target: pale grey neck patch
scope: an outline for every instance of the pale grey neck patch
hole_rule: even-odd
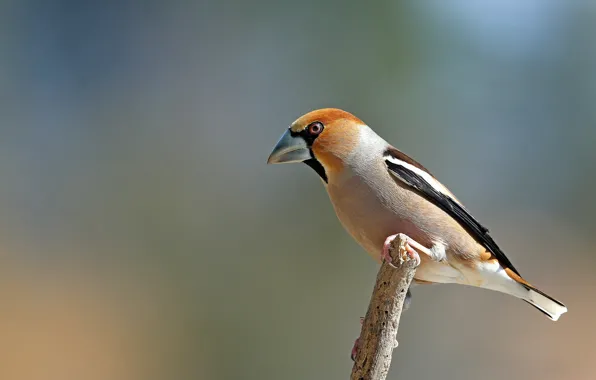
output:
[[[360,167],[363,165],[367,166],[376,162],[381,158],[383,153],[387,148],[390,145],[370,128],[366,125],[362,125],[359,129],[358,146],[349,157],[347,164],[352,167]]]

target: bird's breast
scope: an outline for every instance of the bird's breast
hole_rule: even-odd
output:
[[[431,245],[431,237],[423,231],[409,213],[408,194],[406,190],[398,186],[390,177],[367,182],[360,176],[352,175],[337,181],[330,181],[327,187],[328,193],[337,215],[343,226],[358,243],[372,256],[378,260],[385,240],[388,236],[398,233],[404,233],[424,245]],[[376,187],[376,184],[386,181],[392,181],[384,184],[385,188]]]

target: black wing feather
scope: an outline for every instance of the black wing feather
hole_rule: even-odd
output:
[[[500,248],[489,234],[489,230],[478,222],[463,206],[456,202],[450,197],[437,190],[422,177],[415,172],[401,165],[395,163],[389,160],[386,160],[387,165],[390,172],[415,190],[415,191],[440,208],[456,220],[468,231],[489,251],[494,255],[502,266],[510,269],[517,274],[521,276]]]

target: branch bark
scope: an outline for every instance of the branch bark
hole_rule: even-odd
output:
[[[397,345],[396,336],[406,294],[413,278],[420,260],[417,256],[414,260],[407,255],[405,247],[407,240],[407,235],[399,234],[392,242],[390,252],[392,263],[384,262],[378,272],[376,282],[366,315],[362,325],[360,336],[358,342],[358,348],[351,375],[351,380],[384,380],[389,370],[392,357],[392,351]]]

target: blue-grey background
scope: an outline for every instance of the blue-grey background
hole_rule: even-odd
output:
[[[411,309],[404,314],[389,379],[594,379],[596,350],[594,257],[596,162],[596,3],[587,1],[312,1],[61,1],[5,0],[0,5],[0,379],[346,379],[352,366],[348,355],[367,305],[378,267],[340,227],[317,176],[304,165],[265,166],[266,158],[281,133],[295,118],[317,107],[342,107],[361,118],[386,139],[430,168],[486,226],[525,277],[567,304],[571,311],[555,324],[524,303],[501,294],[459,286],[416,287]]]

